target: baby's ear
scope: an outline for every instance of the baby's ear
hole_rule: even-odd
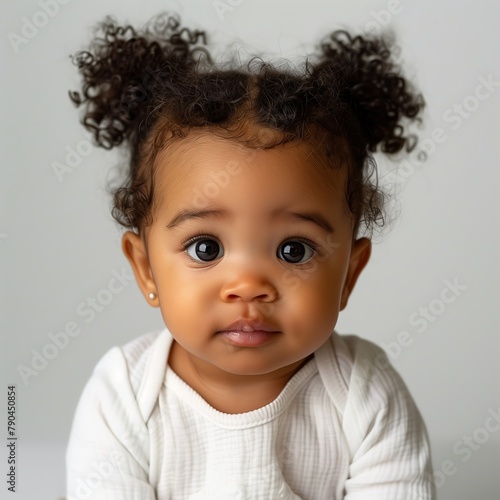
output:
[[[343,310],[346,306],[350,295],[361,272],[368,262],[371,254],[371,241],[367,238],[361,238],[353,242],[352,246],[348,270],[343,289],[341,299],[340,310]]]
[[[124,254],[130,263],[134,273],[137,282],[148,303],[154,306],[159,306],[158,302],[156,286],[153,277],[145,244],[140,235],[130,231],[126,231],[122,238],[122,249]]]

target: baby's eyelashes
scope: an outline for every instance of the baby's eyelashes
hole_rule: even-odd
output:
[[[198,236],[194,242],[188,244],[185,248],[186,253],[194,260],[204,262],[211,262],[220,258],[224,255],[222,246],[213,238],[202,236]]]
[[[190,258],[199,263],[206,263],[215,261],[223,257],[225,253],[223,246],[217,238],[209,235],[199,235],[191,238],[183,244],[183,249]],[[291,264],[304,264],[311,260],[318,252],[318,245],[308,240],[301,238],[289,238],[280,244],[276,252],[276,257],[282,261]]]
[[[304,263],[313,258],[316,252],[316,245],[310,243],[306,243],[299,240],[288,240],[279,246],[277,257],[286,262],[296,264]]]

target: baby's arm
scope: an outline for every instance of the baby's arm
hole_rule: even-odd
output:
[[[435,492],[432,477],[431,455],[427,432],[421,416],[406,386],[399,375],[390,364],[384,352],[374,344],[364,341],[357,352],[350,383],[349,395],[344,414],[344,426],[351,445],[352,455],[349,478],[346,482],[346,491],[345,500],[434,500]]]
[[[155,493],[148,481],[149,459],[149,438],[147,429],[138,406],[134,391],[131,385],[126,361],[121,348],[112,348],[100,361],[96,367],[82,394],[76,410],[66,456],[67,478],[67,500],[85,498],[113,500],[124,500],[131,499],[152,500],[156,499]]]

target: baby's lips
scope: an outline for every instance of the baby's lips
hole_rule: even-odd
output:
[[[250,332],[255,331],[270,332],[275,333],[279,333],[279,330],[268,324],[261,322],[244,318],[240,318],[227,326],[218,332],[239,331]]]

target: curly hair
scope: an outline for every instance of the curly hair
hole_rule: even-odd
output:
[[[82,91],[68,93],[76,106],[86,105],[81,124],[92,133],[98,146],[109,149],[126,142],[131,153],[127,179],[112,191],[114,202],[111,214],[123,227],[139,231],[153,221],[155,161],[158,153],[168,147],[169,142],[186,136],[190,130],[202,127],[217,135],[238,140],[250,148],[272,148],[291,141],[317,141],[330,164],[348,168],[344,200],[355,221],[355,235],[362,224],[370,235],[375,225],[383,227],[385,192],[379,187],[373,153],[379,150],[389,155],[415,149],[418,138],[408,132],[408,125],[419,119],[425,101],[401,74],[401,69],[393,59],[391,42],[382,36],[353,35],[344,30],[333,31],[319,46],[319,53],[307,59],[300,69],[281,68],[255,57],[245,64],[237,64],[233,61],[217,66],[208,50],[205,32],[182,27],[178,16],[160,13],[140,31],[129,25],[121,26],[110,16],[96,26],[96,34],[87,50],[78,52],[72,59],[83,77]]]

